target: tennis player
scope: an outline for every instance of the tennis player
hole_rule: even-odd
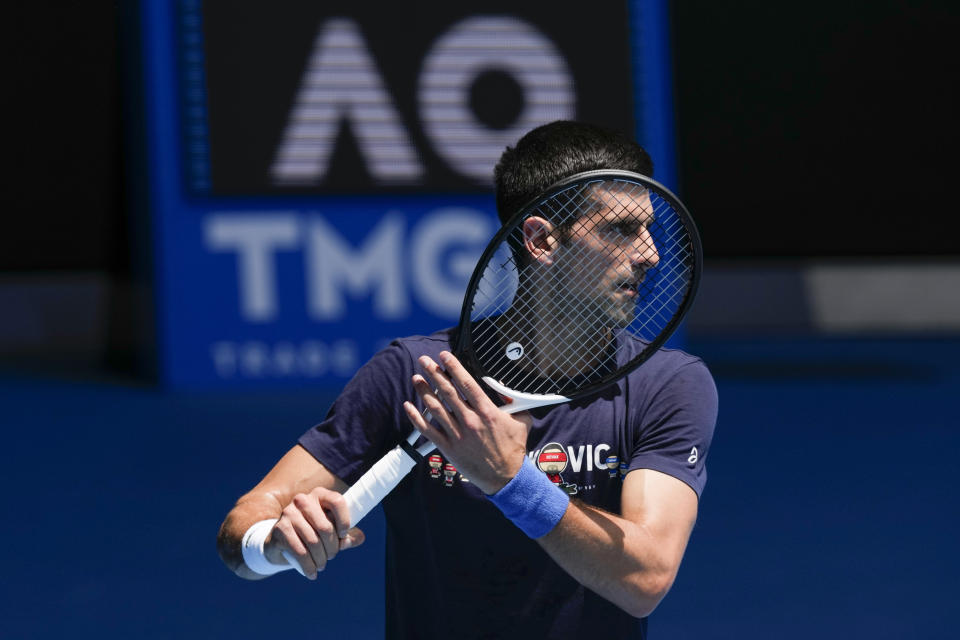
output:
[[[662,349],[618,383],[582,400],[510,415],[500,410],[451,353],[451,329],[395,341],[363,366],[345,388],[322,423],[306,432],[256,487],[239,499],[221,527],[217,544],[224,563],[239,576],[255,580],[287,568],[286,553],[311,580],[341,551],[363,544],[363,532],[349,528],[349,514],[341,493],[410,433],[411,423],[439,448],[436,454],[420,462],[383,503],[387,524],[387,636],[393,638],[524,638],[647,637],[647,617],[669,590],[677,574],[696,516],[706,477],[705,465],[717,414],[717,394],[711,375],[701,360],[678,350]],[[652,175],[652,162],[642,147],[619,133],[583,123],[559,121],[534,129],[504,153],[495,170],[497,205],[502,221],[556,181],[584,170],[617,169]],[[624,273],[637,280],[659,260],[655,246],[646,244],[627,264],[602,263],[583,278],[613,319],[627,309]],[[584,254],[606,237],[593,220],[586,219],[565,233],[563,241]],[[560,317],[537,331],[564,330]],[[617,231],[643,236],[643,225]],[[543,260],[533,244],[528,260]],[[434,416],[430,423],[421,416],[424,407]]]

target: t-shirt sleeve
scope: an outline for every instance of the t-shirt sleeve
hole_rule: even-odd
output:
[[[681,366],[655,393],[643,412],[628,469],[652,469],[672,476],[686,483],[700,496],[706,483],[706,461],[713,435],[718,412],[718,395],[712,376],[702,361],[696,360]]]
[[[368,469],[408,434],[400,432],[409,422],[402,410],[402,402],[415,396],[410,380],[413,373],[413,364],[408,352],[396,342],[378,353],[360,368],[335,401],[324,420],[301,436],[298,442],[329,470],[350,486]]]

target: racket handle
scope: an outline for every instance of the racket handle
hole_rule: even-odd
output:
[[[386,454],[376,463],[352,486],[343,495],[350,514],[350,528],[354,527],[395,488],[418,462],[399,445]],[[287,551],[283,551],[282,555],[289,565],[302,575],[305,575],[297,560]],[[429,441],[416,449],[421,455],[425,455],[435,447]],[[412,446],[419,436],[419,432],[414,430],[406,440]]]
[[[386,454],[343,494],[350,514],[350,528],[354,527],[378,504],[390,493],[417,463],[399,445]],[[282,554],[288,565],[302,575],[306,575],[295,558],[286,550]]]
[[[417,463],[399,444],[376,463],[353,485],[343,494],[350,511],[350,528],[354,527],[378,504],[394,489]]]

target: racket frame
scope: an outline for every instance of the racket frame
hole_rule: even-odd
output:
[[[577,173],[558,181],[529,201],[504,223],[491,240],[479,259],[467,287],[460,315],[455,352],[457,357],[474,378],[482,381],[499,395],[523,402],[524,409],[513,408],[513,402],[501,408],[511,413],[531,408],[559,403],[590,395],[637,368],[653,355],[674,333],[693,304],[700,282],[702,269],[702,247],[698,231],[692,216],[677,196],[665,186],[647,176],[630,171],[601,169]],[[615,180],[629,181],[650,189],[667,202],[677,214],[688,233],[693,260],[690,282],[684,297],[670,321],[633,361],[623,367],[618,367],[610,374],[564,395],[526,393],[513,390],[493,379],[481,366],[472,348],[471,318],[474,294],[482,279],[488,262],[524,219],[531,215],[540,204],[577,183],[610,181]]]
[[[488,245],[478,262],[469,282],[461,312],[455,352],[470,374],[498,395],[510,399],[501,408],[504,412],[511,413],[565,402],[588,395],[622,377],[639,366],[662,346],[680,323],[692,304],[699,284],[702,267],[702,251],[698,232],[691,216],[680,200],[666,187],[646,176],[634,172],[610,170],[596,170],[575,174],[558,182],[530,201],[504,224]],[[643,352],[626,366],[618,368],[613,373],[568,395],[524,393],[512,390],[484,373],[472,352],[470,331],[462,330],[470,327],[473,296],[490,259],[521,220],[530,214],[539,204],[572,185],[587,180],[595,181],[612,180],[626,180],[652,189],[675,210],[688,231],[694,263],[692,267],[691,280],[684,299],[669,322]],[[422,434],[414,428],[406,440],[385,455],[344,493],[350,513],[350,527],[354,526],[378,504],[422,458],[429,454],[436,446],[428,440],[418,447],[413,447]],[[292,558],[286,557],[292,566],[299,568]]]

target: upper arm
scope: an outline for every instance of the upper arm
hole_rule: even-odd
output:
[[[678,568],[697,517],[699,496],[706,481],[706,460],[716,423],[718,403],[716,387],[707,367],[698,359],[692,359],[676,367],[671,374],[662,378],[662,384],[657,388],[636,418],[638,425],[634,447],[631,453],[621,495],[621,515],[641,527],[653,540],[658,551],[657,560],[672,578]]]
[[[629,470],[652,469],[686,483],[698,496],[703,492],[707,477],[706,464],[717,419],[718,401],[716,386],[706,366],[698,359],[679,366],[671,375],[664,376],[659,386],[650,394],[647,402],[641,405],[631,419],[633,423],[633,447],[629,454],[628,465]]]
[[[621,516],[642,528],[656,543],[662,568],[675,575],[680,563],[696,519],[698,507],[698,498],[694,490],[686,483],[670,475],[651,469],[638,469],[628,473],[625,478],[621,495]]]
[[[354,483],[387,452],[406,437],[410,430],[409,423],[403,411],[402,402],[416,397],[410,378],[414,371],[410,353],[397,342],[378,353],[360,369],[340,393],[324,420],[301,435],[299,443],[307,452],[347,483]]]

